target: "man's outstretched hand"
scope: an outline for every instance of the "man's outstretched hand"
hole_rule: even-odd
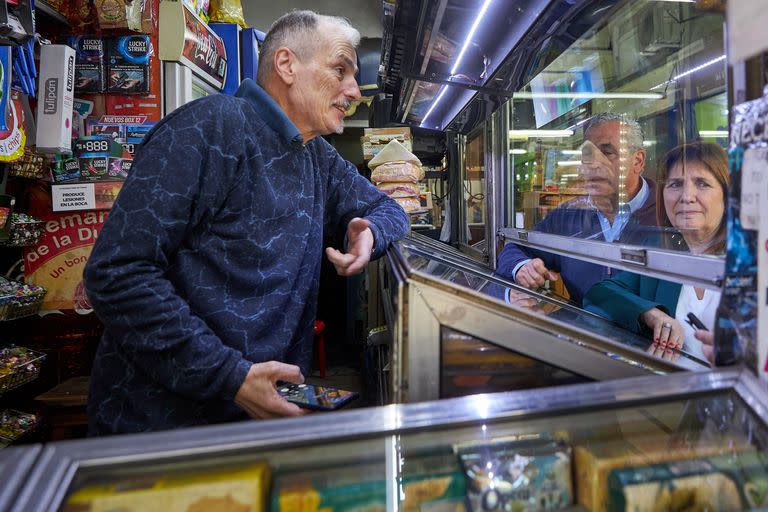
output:
[[[343,253],[331,247],[326,248],[326,254],[329,260],[334,266],[338,274],[344,276],[350,276],[359,273],[364,270],[369,262],[374,246],[374,237],[368,221],[364,219],[355,217],[350,221],[347,230],[347,252]]]
[[[263,419],[305,415],[306,411],[289,402],[278,393],[276,387],[276,381],[282,381],[300,384],[304,382],[304,378],[298,366],[283,363],[275,361],[270,361],[263,363],[253,364],[235,397],[235,403],[243,409],[253,418]]]

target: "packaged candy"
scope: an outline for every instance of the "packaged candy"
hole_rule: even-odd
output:
[[[240,0],[210,0],[209,16],[210,22],[223,23],[235,23],[246,29],[247,27],[244,18],[243,9]]]
[[[466,479],[468,511],[482,512],[516,510],[525,511],[563,509],[570,506],[574,497],[571,479],[571,449],[561,441],[542,439],[530,439],[462,447],[458,448],[458,456]]]

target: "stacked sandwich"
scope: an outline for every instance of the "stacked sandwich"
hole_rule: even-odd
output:
[[[424,178],[424,172],[419,159],[396,140],[392,140],[368,163],[369,167],[372,171],[371,179],[378,189],[392,197],[405,211],[410,213],[422,210],[419,198],[419,188],[417,182]]]

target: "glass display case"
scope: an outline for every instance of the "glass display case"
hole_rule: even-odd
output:
[[[310,417],[231,424],[156,433],[47,444],[10,510],[91,511],[271,511],[478,510],[674,510],[682,502],[697,510],[741,510],[768,506],[768,460],[765,455],[767,402],[764,389],[752,376],[733,369],[573,385],[542,390],[476,395],[439,401],[317,414]]]
[[[28,475],[41,450],[41,445],[34,444],[18,447],[6,447],[0,450],[0,490],[0,510],[9,510],[22,486],[26,481]]]
[[[510,127],[506,134],[508,161],[503,170],[505,187],[499,194],[504,236],[515,243],[658,277],[717,290],[724,275],[724,235],[716,233],[705,247],[694,246],[703,233],[704,214],[697,211],[684,216],[672,201],[676,185],[676,164],[681,177],[702,167],[712,186],[722,190],[721,204],[727,196],[728,180],[727,160],[728,114],[723,14],[704,11],[692,2],[620,1],[601,6],[600,12],[586,5],[581,16],[590,27],[566,47],[554,38],[538,45],[524,82],[505,105]],[[677,156],[670,152],[694,141],[703,147]],[[721,206],[718,216],[707,229],[725,228],[725,213]]]
[[[392,247],[380,269],[385,314],[392,334],[391,354],[387,365],[390,384],[386,394],[394,402],[412,402],[474,393],[527,388],[653,374],[665,374],[681,370],[702,371],[709,369],[708,363],[692,354],[674,349],[658,350],[650,339],[633,334],[598,316],[576,307],[554,290],[533,291],[522,288],[495,274],[489,267],[443,243],[412,233]]]

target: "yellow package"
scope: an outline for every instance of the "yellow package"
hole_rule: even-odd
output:
[[[267,464],[259,463],[242,468],[217,470],[179,475],[140,479],[101,485],[89,485],[77,491],[70,497],[62,510],[66,512],[105,512],[119,510],[123,512],[145,512],[149,511],[170,512],[260,512],[268,510],[266,506],[269,486],[270,469]]]
[[[247,27],[244,18],[242,5],[240,0],[210,0],[209,17],[210,22],[217,23],[235,23],[246,29]]]

